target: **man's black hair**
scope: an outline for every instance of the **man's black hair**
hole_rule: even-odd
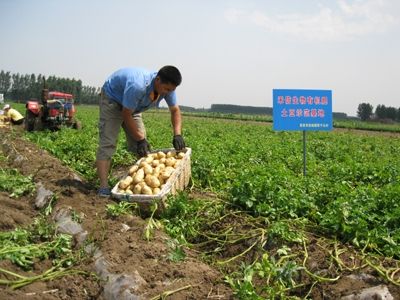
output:
[[[157,76],[159,76],[161,80],[161,82],[166,84],[170,83],[176,86],[178,86],[180,85],[182,81],[182,77],[180,72],[176,67],[172,66],[164,66],[158,71]]]

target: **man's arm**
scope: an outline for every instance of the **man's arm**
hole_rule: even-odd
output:
[[[173,127],[174,135],[181,135],[181,128],[182,122],[181,117],[181,113],[180,109],[178,105],[174,105],[176,106],[170,106],[169,108],[171,115],[171,122]]]
[[[144,139],[145,138],[144,133],[140,131],[138,127],[136,122],[133,120],[132,116],[133,110],[128,109],[124,107],[123,106],[122,113],[123,121],[128,130],[136,141],[139,141]]]

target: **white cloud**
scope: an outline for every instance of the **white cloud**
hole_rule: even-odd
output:
[[[311,40],[318,40],[337,41],[350,40],[360,36],[364,36],[373,33],[384,32],[397,25],[399,20],[388,11],[387,1],[383,0],[358,0],[352,1],[338,0],[335,7],[328,7],[320,5],[319,9],[316,13],[312,14],[290,13],[278,15],[269,15],[260,11],[247,12],[242,10],[233,9],[226,11],[224,15],[227,20],[232,23],[243,22],[252,23],[270,32],[295,36],[301,38],[305,38]]]
[[[226,11],[225,11],[224,15],[225,19],[232,23],[233,23],[237,22],[240,18],[245,17],[245,13],[244,12],[237,9],[230,9]]]

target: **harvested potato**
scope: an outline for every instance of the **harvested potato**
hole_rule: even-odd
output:
[[[142,189],[142,185],[139,183],[135,185],[133,189],[133,193],[136,194],[140,194]]]
[[[153,172],[153,168],[148,164],[147,164],[143,166],[144,173],[145,175],[150,174],[154,173]]]
[[[133,165],[129,170],[129,175],[131,175],[135,173],[139,168],[139,166],[137,165]]]
[[[124,189],[125,189],[132,183],[133,179],[131,176],[128,176],[126,177],[122,180],[121,180],[119,184],[119,188]]]
[[[150,154],[143,158],[137,163],[129,168],[128,176],[127,176],[120,181],[118,185],[118,193],[131,194],[155,195],[160,193],[166,183],[173,174],[185,156],[184,152],[177,153],[174,151],[169,151],[166,153],[159,151],[159,152]]]
[[[149,187],[154,188],[158,187],[160,186],[160,182],[158,178],[155,176],[148,174],[147,176],[146,174],[145,181],[146,183]]]
[[[143,169],[139,169],[136,173],[134,177],[133,176],[133,181],[134,183],[138,183],[142,181],[143,181],[144,177],[145,173],[144,175],[144,171]]]
[[[165,164],[167,166],[172,166],[174,165],[176,160],[175,159],[174,157],[169,157],[171,158],[167,158]]]
[[[152,155],[150,155],[146,157],[145,160],[148,164],[151,164],[153,162],[154,158]]]
[[[146,185],[142,187],[141,193],[147,195],[151,195],[153,194],[152,189],[148,186]]]
[[[161,159],[166,157],[166,154],[164,152],[160,151],[156,153],[158,154],[157,155],[158,159]]]
[[[176,170],[172,167],[169,166],[165,168],[160,174],[161,178],[164,179],[168,179],[172,174],[172,173]]]

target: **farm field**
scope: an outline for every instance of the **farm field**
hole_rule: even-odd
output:
[[[43,219],[51,219],[62,208],[71,208],[87,231],[90,241],[99,247],[111,265],[109,271],[116,274],[139,274],[141,279],[134,293],[146,299],[250,299],[338,299],[370,287],[383,286],[396,299],[400,298],[400,171],[400,134],[349,130],[351,129],[307,133],[307,177],[303,176],[302,132],[274,132],[270,123],[184,116],[183,134],[187,145],[192,148],[192,182],[184,193],[169,199],[169,208],[160,216],[142,219],[134,206],[122,206],[111,200],[98,199],[95,194],[96,182],[94,163],[97,144],[97,107],[78,106],[78,118],[84,123],[81,131],[67,129],[57,132],[26,133],[19,129],[1,129],[3,147],[0,163],[3,178],[22,178],[17,186],[24,189],[18,192],[13,184],[0,185],[0,206],[8,217],[0,222],[0,242],[11,238],[7,234],[16,227],[21,228]],[[111,290],[98,275],[93,275],[93,258],[83,254],[64,236],[64,253],[50,254],[63,262],[62,270],[70,271],[50,279],[38,280],[13,290],[11,281],[32,275],[51,268],[51,257],[36,257],[33,264],[27,264],[21,269],[9,256],[0,254],[0,298],[29,296],[35,299],[108,299]],[[148,137],[153,149],[170,147],[172,139],[168,113],[153,111],[144,114]],[[136,159],[124,149],[124,137],[121,133],[117,152],[114,157],[111,184],[115,184]],[[52,206],[43,211],[35,210],[32,205],[36,194],[31,182],[40,183],[56,192]],[[143,230],[150,232],[151,239],[143,239]],[[122,223],[129,225],[130,229],[122,231]]]

